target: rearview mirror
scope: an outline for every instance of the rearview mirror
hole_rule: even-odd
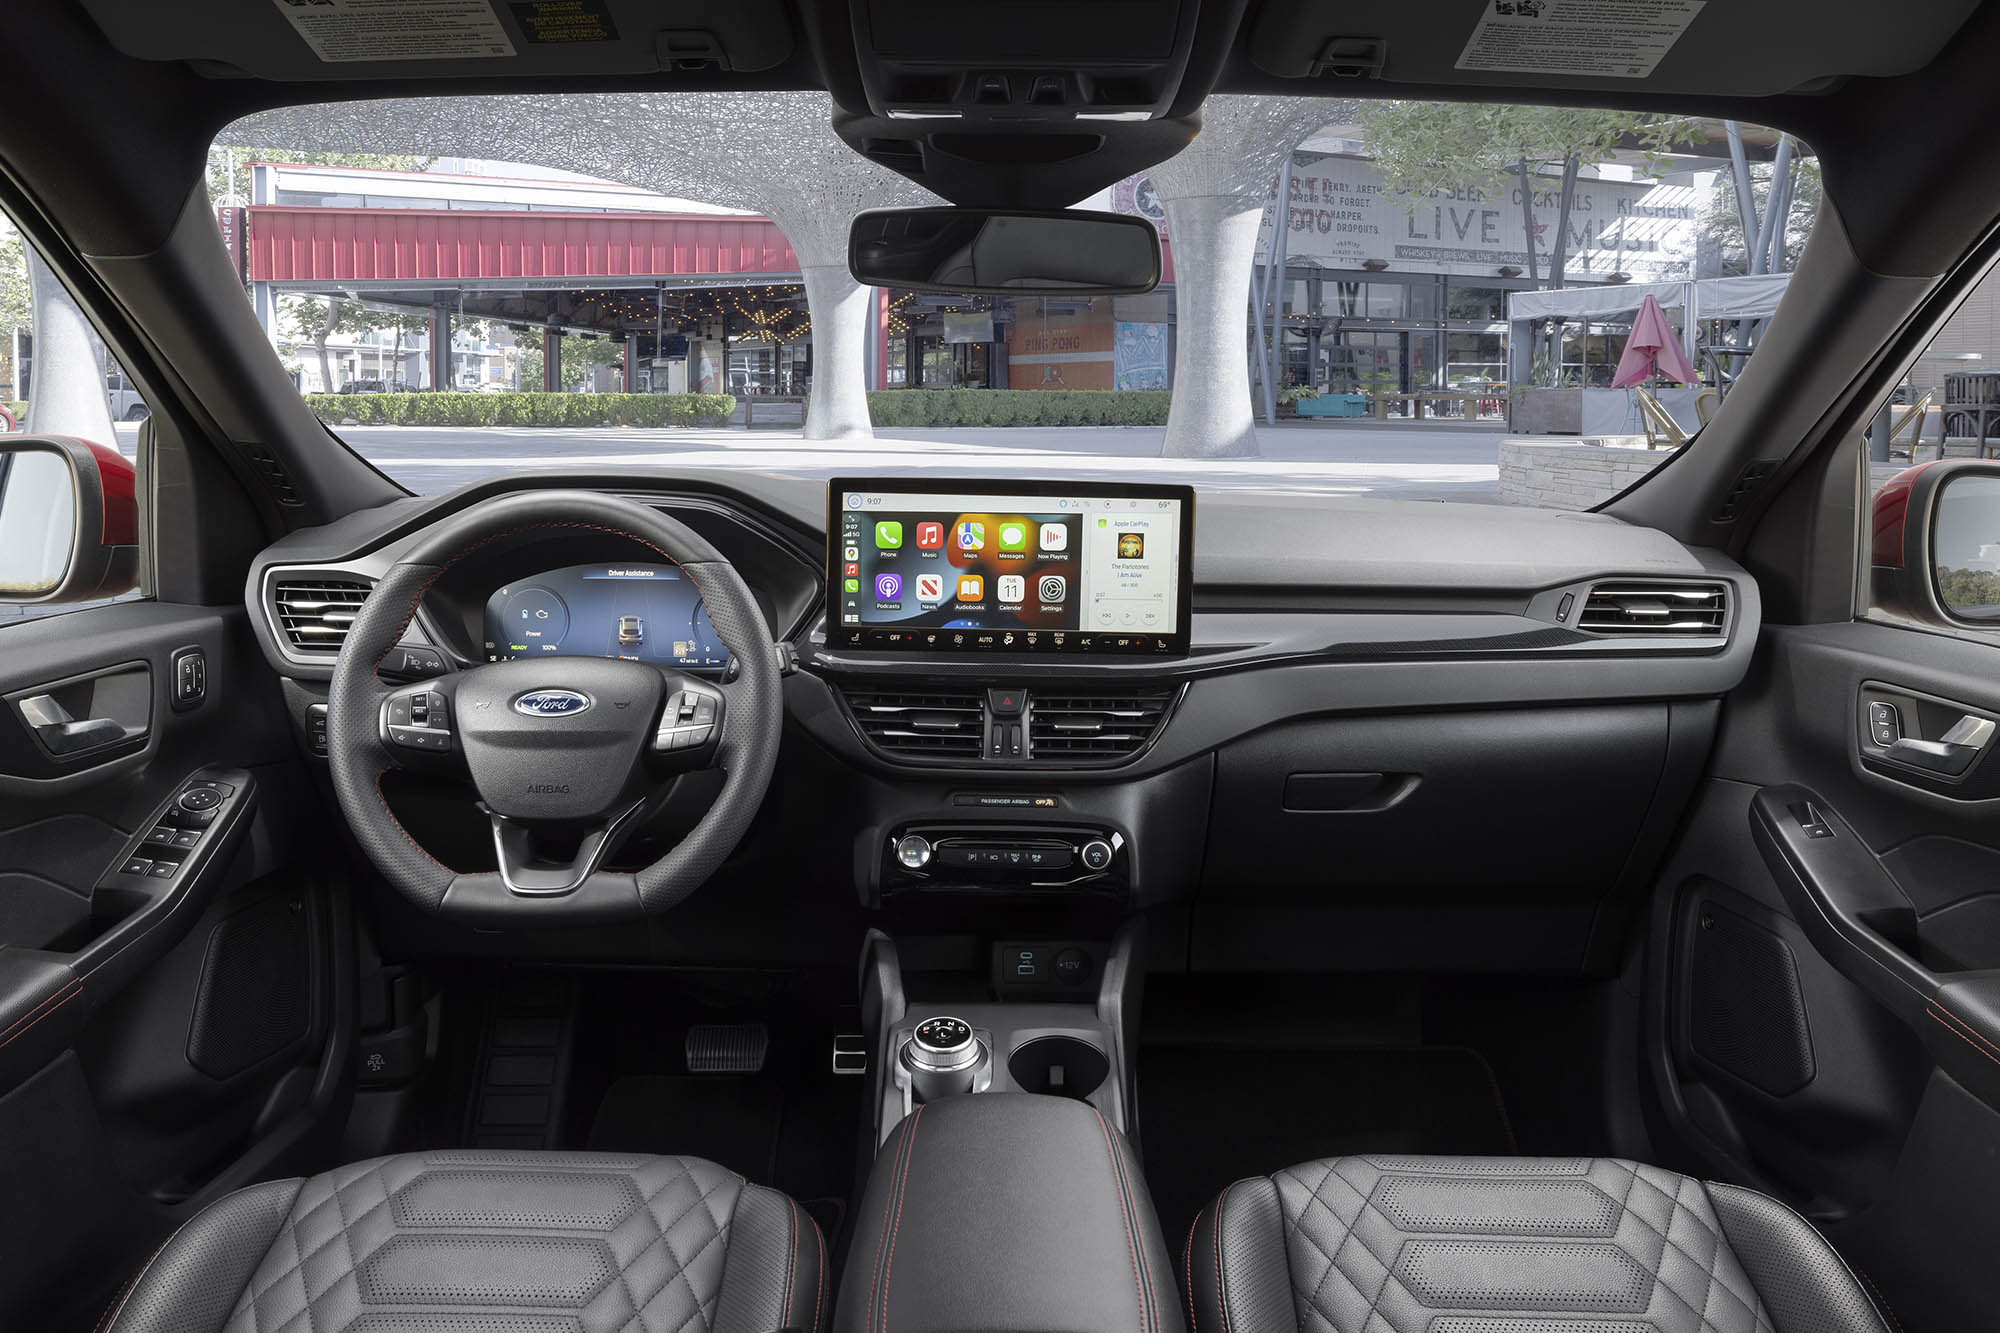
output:
[[[66,437],[11,438],[0,442],[0,603],[55,603],[116,597],[135,587],[138,566],[136,480],[134,465],[113,449]]]
[[[849,269],[860,283],[921,291],[1005,295],[1124,295],[1152,291],[1161,277],[1161,250],[1157,233],[1146,219],[1113,213],[1078,211],[1027,212],[937,207],[862,212],[850,230]]]

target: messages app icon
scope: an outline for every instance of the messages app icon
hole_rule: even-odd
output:
[[[1003,551],[1021,551],[1027,548],[1027,529],[1025,523],[1009,521],[1001,524],[998,530],[998,546]]]
[[[903,538],[902,524],[898,521],[878,521],[875,526],[875,545],[881,549],[892,549],[901,547]]]

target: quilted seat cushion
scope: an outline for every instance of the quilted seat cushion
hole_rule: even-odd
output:
[[[700,1159],[578,1153],[440,1152],[377,1158],[306,1180],[261,1185],[221,1200],[176,1232],[134,1280],[107,1318],[107,1333],[591,1333],[628,1329],[652,1333],[816,1333],[825,1304],[823,1240],[812,1221],[792,1200]]]
[[[1616,1159],[1356,1157],[1311,1162],[1230,1186],[1198,1217],[1185,1254],[1191,1312],[1197,1333],[1773,1333],[1884,1333],[1881,1318],[1845,1264],[1808,1223],[1763,1196]]]

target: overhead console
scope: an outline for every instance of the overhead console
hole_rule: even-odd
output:
[[[821,3],[804,9],[817,56],[836,104],[834,127],[857,151],[963,206],[1060,208],[1177,153],[1195,137],[1198,111],[1231,46],[1244,9],[1243,0],[1017,0],[1002,6],[937,7],[912,0],[863,0],[849,7]]]

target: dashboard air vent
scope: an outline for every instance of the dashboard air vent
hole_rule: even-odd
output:
[[[1618,636],[1720,636],[1725,629],[1728,607],[1725,585],[1630,580],[1597,584],[1590,589],[1576,627],[1587,633]]]
[[[1116,760],[1132,756],[1149,744],[1164,721],[1173,695],[1166,690],[1139,693],[1067,695],[1035,692],[1031,697],[1028,728],[1030,754],[1035,760],[1072,761]]]
[[[865,737],[881,751],[895,756],[920,759],[979,761],[982,752],[984,723],[982,694],[974,691],[898,691],[849,688],[844,691],[849,706]]]
[[[362,580],[315,579],[280,579],[273,584],[273,597],[279,628],[294,650],[338,652],[361,605],[372,590],[372,585]]]

